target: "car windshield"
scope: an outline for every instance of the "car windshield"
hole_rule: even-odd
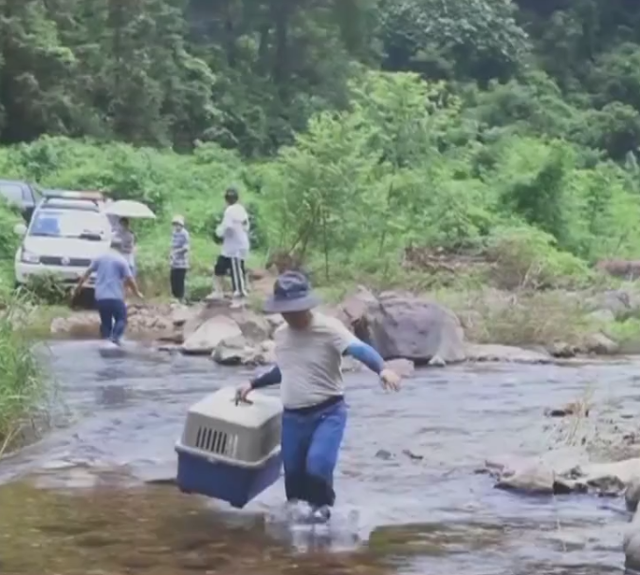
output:
[[[30,236],[85,239],[97,241],[108,239],[111,232],[111,227],[108,219],[103,213],[81,210],[56,210],[46,209],[37,212],[30,230]]]

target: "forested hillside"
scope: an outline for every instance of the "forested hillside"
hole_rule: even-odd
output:
[[[451,93],[459,93],[485,129],[510,126],[512,130],[566,137],[577,143],[603,149],[618,160],[636,148],[639,133],[640,81],[640,4],[621,0],[379,0],[141,0],[1,0],[0,136],[4,144],[30,140],[44,134],[115,138],[138,144],[169,145],[188,150],[196,139],[218,142],[250,156],[272,153],[280,145],[291,141],[292,132],[303,129],[310,115],[324,109],[346,109],[349,105],[348,82],[362,72],[363,67],[396,71],[415,71],[428,80],[447,80]]]
[[[294,248],[315,257],[328,274],[331,269],[388,270],[410,246],[455,250],[494,246],[519,238],[527,250],[551,250],[543,259],[569,275],[602,257],[636,257],[640,249],[640,187],[635,153],[640,139],[640,3],[621,0],[165,0],[0,0],[0,142],[0,170],[5,177],[23,177],[51,185],[97,187],[121,196],[144,196],[164,215],[175,209],[185,212],[196,236],[209,246],[212,220],[220,209],[220,190],[231,180],[239,182],[256,218],[256,246]]]

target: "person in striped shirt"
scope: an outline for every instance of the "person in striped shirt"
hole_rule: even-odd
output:
[[[185,297],[185,291],[186,275],[189,268],[190,238],[189,233],[186,228],[184,218],[177,214],[172,220],[172,225],[173,231],[172,236],[170,256],[170,280],[172,296],[179,301],[183,301]]]

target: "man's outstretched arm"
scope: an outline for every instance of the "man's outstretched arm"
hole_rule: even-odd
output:
[[[271,369],[254,378],[250,382],[252,389],[258,389],[262,388],[267,387],[281,383],[282,379],[282,375],[280,369],[277,365],[273,365]]]
[[[358,339],[354,340],[346,348],[343,355],[347,355],[352,357],[362,363],[379,376],[385,368],[385,363],[382,357],[373,347]]]

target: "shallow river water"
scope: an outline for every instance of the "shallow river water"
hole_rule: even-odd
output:
[[[495,490],[490,477],[473,473],[486,458],[508,452],[533,455],[551,446],[544,409],[581,398],[588,388],[597,402],[623,403],[626,410],[637,414],[640,398],[640,362],[563,366],[481,365],[422,371],[406,382],[400,394],[384,394],[373,375],[364,372],[347,375],[350,420],[337,476],[338,502],[335,515],[347,525],[337,533],[296,535],[273,526],[268,519],[282,507],[283,489],[281,481],[240,512],[208,500],[181,495],[172,485],[142,483],[173,476],[175,469],[174,441],[180,436],[187,407],[218,387],[241,382],[250,372],[216,367],[210,360],[142,353],[119,359],[100,357],[97,342],[52,342],[45,356],[58,383],[61,406],[52,417],[58,426],[40,442],[0,463],[0,572],[32,575],[209,573],[242,575],[286,573],[380,573],[442,575],[622,574],[621,540],[627,519],[622,500],[578,496],[530,498]]]

